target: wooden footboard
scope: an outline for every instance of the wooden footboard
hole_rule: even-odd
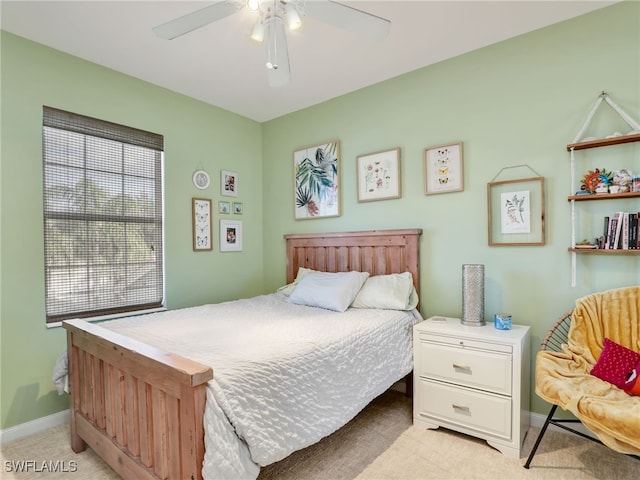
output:
[[[70,320],[62,323],[67,332],[71,402],[71,447],[76,452],[83,451],[87,444],[124,479],[201,479],[204,454],[204,434],[203,421],[206,383],[213,378],[213,370],[209,367],[177,355],[171,354],[81,320]]]

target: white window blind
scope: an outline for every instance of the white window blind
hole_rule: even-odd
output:
[[[130,312],[163,306],[163,223],[162,176],[163,136],[44,106],[43,111],[43,151],[46,320],[48,324],[70,318],[82,318]]]

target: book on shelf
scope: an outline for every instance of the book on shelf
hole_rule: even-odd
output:
[[[610,217],[609,222],[606,245],[604,249],[616,249],[616,235],[618,223],[618,218],[617,214]]]
[[[620,249],[621,247],[620,245],[621,233],[623,222],[623,212],[616,212],[615,217],[616,219],[614,239],[612,243],[612,249]]]
[[[640,212],[617,212],[610,216],[605,216],[603,224],[603,234],[599,243],[601,249],[612,250],[640,250]]]
[[[604,249],[610,249],[611,247],[611,243],[613,223],[615,222],[615,218],[613,217],[608,217],[607,215],[606,219],[606,223],[604,231],[604,235],[605,241]]]

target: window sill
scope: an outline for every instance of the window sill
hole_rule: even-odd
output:
[[[93,317],[82,318],[82,320],[89,322],[99,322],[103,321],[116,319],[137,316],[152,313],[165,311],[168,309],[165,307],[161,307],[159,308],[151,309],[132,312],[128,314],[124,313]],[[62,321],[58,322],[47,323],[46,326],[47,329],[52,328],[62,327]]]

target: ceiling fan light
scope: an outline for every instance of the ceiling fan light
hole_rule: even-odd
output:
[[[285,14],[288,27],[291,30],[295,30],[301,27],[301,19],[295,7],[290,4],[286,6]]]
[[[265,29],[264,25],[261,20],[258,20],[254,26],[251,34],[250,38],[256,41],[261,42],[264,40],[265,33]]]
[[[253,12],[257,12],[259,10],[260,6],[260,0],[247,0],[246,4],[248,9]]]

